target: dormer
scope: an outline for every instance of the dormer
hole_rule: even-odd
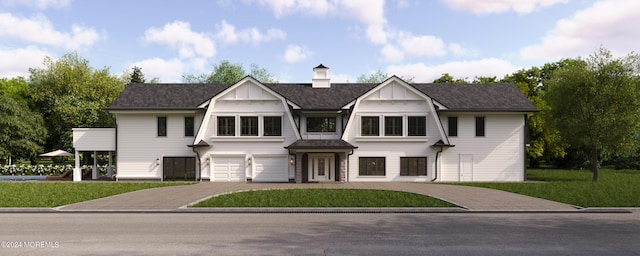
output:
[[[329,68],[321,64],[314,68],[313,67],[314,75],[312,81],[312,88],[329,88],[331,87],[329,75]]]

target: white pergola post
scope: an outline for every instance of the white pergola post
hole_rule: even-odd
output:
[[[97,159],[97,153],[95,150],[93,153],[93,163],[92,174],[92,178],[93,180],[97,180],[98,176]]]
[[[75,166],[73,170],[73,180],[74,182],[78,182],[82,180],[81,174],[80,163],[80,152],[76,150],[75,152],[75,156],[74,160],[75,162]]]
[[[112,160],[112,151],[109,151],[108,165],[107,170],[107,174],[109,178],[111,178],[113,177]]]

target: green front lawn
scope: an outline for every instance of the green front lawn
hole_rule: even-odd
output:
[[[0,207],[45,207],[50,208],[114,195],[144,189],[168,186],[192,184],[191,183],[157,182],[136,182],[84,182],[80,183],[66,182],[0,182]]]
[[[512,183],[466,183],[460,185],[466,185],[484,187],[507,191],[560,202],[583,207],[640,207],[640,171],[633,170],[619,171],[621,170],[602,169],[600,175],[600,179],[597,183],[592,181],[592,173],[587,170],[534,169],[528,169],[526,178],[530,181],[540,181],[542,182]]]
[[[286,189],[284,190],[259,190],[242,192],[222,195],[200,202],[192,207],[458,207],[450,203],[426,196],[412,193],[395,191],[354,189]]]

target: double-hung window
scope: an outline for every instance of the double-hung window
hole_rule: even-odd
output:
[[[400,176],[427,176],[427,157],[400,157]]]
[[[185,130],[184,132],[185,136],[189,137],[190,136],[194,136],[195,124],[195,122],[194,117],[190,117],[188,116],[184,118],[184,126]]]
[[[448,135],[451,136],[458,136],[458,117],[454,116],[449,116],[447,120],[448,120]]]
[[[218,117],[217,118],[217,135],[220,136],[235,136],[235,117],[231,116],[220,116]]]
[[[379,117],[377,116],[362,116],[361,119],[361,135],[364,136],[379,136]]]
[[[240,118],[240,131],[241,129],[240,135],[243,136],[258,136],[258,117],[256,116],[243,116],[241,117]]]
[[[280,116],[267,116],[263,117],[263,124],[264,126],[263,131],[263,135],[266,136],[282,136],[282,117]]]
[[[404,119],[400,116],[386,116],[384,117],[385,123],[385,130],[384,132],[385,136],[402,136],[403,134],[403,128],[402,124]]]
[[[359,157],[359,176],[385,176],[386,173],[385,168],[385,157]]]

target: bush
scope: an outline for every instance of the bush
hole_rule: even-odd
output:
[[[19,165],[0,165],[0,175],[21,176],[30,175],[43,176],[60,175],[67,171],[67,170],[72,171],[74,167],[73,165],[41,165],[43,164],[35,165],[30,165],[23,164]],[[100,175],[107,175],[107,165],[99,165],[98,168]],[[80,170],[84,173],[92,170],[92,166],[86,165],[82,165]],[[113,166],[114,175],[115,173],[115,166]]]

